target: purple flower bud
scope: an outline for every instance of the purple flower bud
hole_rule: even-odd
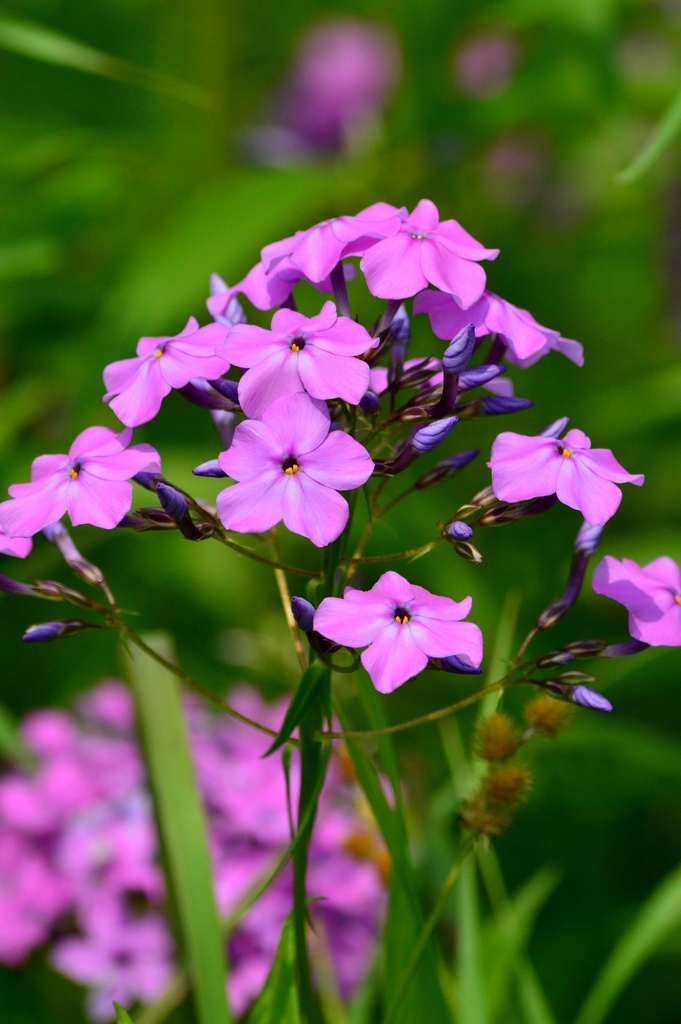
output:
[[[217,459],[212,459],[201,464],[192,470],[193,475],[208,477],[223,478],[228,475],[221,469]]]
[[[414,450],[420,454],[426,453],[434,449],[450,432],[458,421],[458,417],[454,416],[450,416],[443,419],[433,421],[417,430],[411,439],[411,445]]]
[[[409,343],[411,335],[410,322],[408,314],[405,306],[402,302],[397,310],[392,320],[391,327],[391,332],[392,340],[396,342],[401,342],[406,347]]]
[[[571,701],[576,704],[594,710],[605,712],[611,712],[613,708],[612,704],[603,696],[595,691],[584,685],[577,685],[570,695]]]
[[[388,383],[391,387],[402,373],[407,349],[410,341],[410,321],[405,306],[401,304],[393,317],[390,327],[390,357],[388,375]]]
[[[157,494],[165,512],[175,520],[178,521],[184,518],[188,513],[188,503],[182,494],[169,484],[159,482],[156,487]]]
[[[475,345],[475,325],[469,324],[460,331],[450,343],[444,353],[442,361],[445,374],[458,374],[465,368],[473,353]]]
[[[158,474],[156,474],[145,472],[139,472],[131,478],[136,482],[150,491],[156,491],[156,486],[160,478]]]
[[[73,635],[89,628],[89,624],[77,619],[64,619],[51,621],[33,625],[28,628],[22,638],[23,642],[45,642]]]
[[[314,607],[310,602],[303,598],[298,596],[291,597],[291,609],[295,620],[302,631],[308,633],[313,629],[313,623],[315,611]]]
[[[236,417],[234,413],[226,410],[212,410],[210,414],[214,425],[218,431],[221,441],[223,451],[227,451],[231,446],[236,426]]]
[[[104,576],[101,570],[82,556],[76,547],[66,527],[60,521],[43,528],[42,532],[46,539],[56,546],[71,569],[84,580],[94,586],[100,586],[104,581]]]
[[[457,540],[469,540],[473,535],[473,530],[470,525],[462,521],[453,521],[448,528],[448,534]]]
[[[575,659],[575,654],[564,650],[551,652],[539,658],[537,662],[538,667],[543,668],[568,663]]]
[[[648,649],[650,645],[637,639],[632,639],[615,645],[608,645],[600,652],[600,656],[605,658],[633,655]]]
[[[14,580],[0,573],[0,591],[23,595],[29,595],[33,594],[35,587]]]
[[[367,391],[362,397],[359,402],[359,406],[366,415],[374,415],[378,410],[380,403],[378,396],[373,391]]]
[[[482,365],[464,370],[460,375],[459,382],[459,391],[466,391],[483,385],[495,378],[506,371],[506,367],[498,364],[482,364]]]
[[[479,453],[480,449],[472,449],[456,453],[442,460],[439,465],[450,467],[453,472],[458,472],[476,458]]]
[[[596,549],[600,540],[603,530],[603,526],[592,526],[584,521],[577,535],[574,546],[575,553],[580,553],[586,556],[591,556]]]
[[[563,417],[556,420],[551,423],[541,431],[540,431],[538,436],[558,438],[568,424],[569,422],[569,417]]]
[[[533,400],[512,396],[501,396],[489,395],[481,398],[481,403],[482,409],[485,415],[497,415],[518,412],[533,406]]]
[[[588,639],[570,642],[564,645],[563,650],[573,654],[576,657],[591,657],[600,654],[607,645],[607,641],[596,639]]]
[[[229,302],[225,310],[222,314],[213,313],[213,319],[217,322],[229,327],[233,327],[237,324],[246,323],[247,319],[242,306],[235,295]],[[219,294],[229,290],[228,284],[216,273],[210,275],[210,292],[211,296]]]
[[[473,665],[466,655],[453,655],[440,659],[440,665],[443,670],[448,672],[460,674],[481,674],[482,669]]]
[[[224,398],[237,405],[239,404],[238,389],[238,382],[233,381],[222,378],[209,379],[207,383]]]
[[[230,398],[224,396],[208,382],[205,378],[195,377],[177,391],[189,402],[201,408],[210,409],[233,409],[235,404]]]

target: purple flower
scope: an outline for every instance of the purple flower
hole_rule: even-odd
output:
[[[7,535],[13,537],[29,537],[50,524],[56,523],[67,511],[74,526],[86,523],[112,530],[130,509],[133,490],[130,480],[139,471],[160,472],[161,464],[159,453],[147,443],[128,447],[133,431],[129,427],[118,433],[108,427],[92,426],[80,433],[71,446],[68,454],[38,456],[32,463],[30,483],[15,484],[9,487],[11,499],[0,504],[0,525]]]
[[[440,222],[438,208],[428,199],[418,203],[411,215],[403,217],[399,235],[377,242],[363,257],[360,265],[372,294],[385,299],[407,298],[426,288],[429,283],[456,297],[463,308],[468,308],[480,298],[485,286],[486,274],[476,261],[496,258],[500,250],[484,248],[453,219]]]
[[[289,530],[307,537],[318,547],[327,545],[338,537],[346,525],[349,512],[348,503],[337,491],[354,489],[364,484],[373,471],[373,463],[366,449],[342,430],[329,433],[330,420],[327,406],[305,394],[298,393],[284,396],[268,407],[260,421],[252,420],[237,425],[231,449],[219,455],[220,468],[239,483],[222,491],[217,498],[218,511],[225,528],[242,532],[262,533],[283,519]]]
[[[568,432],[562,440],[540,436],[532,437],[511,432],[502,432],[493,443],[491,460],[488,464],[492,470],[492,485],[496,496],[503,501],[514,502],[555,494],[562,503],[581,511],[590,526],[601,526],[614,515],[621,501],[622,493],[616,484],[630,482],[639,486],[644,482],[643,474],[630,474],[619,464],[609,449],[591,449],[591,441],[581,430],[573,429]]]
[[[405,578],[390,570],[367,592],[346,588],[343,599],[330,597],[324,599],[315,614],[314,629],[338,644],[354,647],[367,647],[360,658],[377,690],[382,693],[389,693],[423,670],[431,657],[464,656],[477,668],[482,660],[483,639],[477,624],[459,621],[468,616],[472,603],[470,596],[458,603],[449,598],[433,595],[420,586],[410,584]]]
[[[32,541],[30,538],[16,537],[17,538],[9,537],[0,528],[0,553],[21,558],[25,558],[32,551]]]
[[[340,216],[323,222],[305,231],[298,231],[295,235],[265,246],[261,252],[261,258],[266,272],[271,271],[283,258],[289,258],[292,266],[299,269],[307,279],[316,284],[325,280],[340,260],[350,255],[362,255],[379,240],[393,237],[399,232],[402,217],[406,215],[406,208],[401,210],[387,203],[377,202],[354,216]]]
[[[678,565],[669,556],[662,556],[643,566],[639,566],[635,561],[625,558],[621,561],[608,555],[603,558],[594,571],[592,585],[595,592],[606,596],[624,605],[629,610],[629,631],[632,637],[653,646],[681,646],[681,575]]]
[[[432,329],[437,336],[447,340],[453,337],[469,323],[473,323],[477,338],[492,333],[499,335],[507,347],[506,359],[523,368],[531,365],[552,349],[559,351],[579,366],[583,366],[583,349],[580,343],[569,339],[562,338],[559,332],[541,326],[527,310],[517,307],[487,290],[472,306],[465,308],[450,295],[426,289],[416,296],[413,305],[414,313],[428,313]]]
[[[339,397],[352,404],[357,404],[369,387],[370,371],[367,363],[354,357],[378,344],[378,339],[372,339],[364,328],[349,318],[337,316],[335,303],[328,301],[317,316],[309,318],[289,309],[280,309],[273,316],[271,330],[244,324],[235,326],[221,350],[226,359],[248,369],[239,383],[239,397],[242,408],[250,417],[260,417],[272,402],[285,395],[306,391],[314,398],[322,400]]]
[[[105,368],[103,375],[106,392],[102,401],[108,402],[119,419],[127,426],[137,426],[154,418],[159,411],[162,401],[172,390],[181,388],[197,377],[210,379],[219,377],[229,369],[229,365],[223,357],[216,355],[216,349],[221,346],[230,330],[217,322],[201,328],[193,316],[179,335],[170,337],[142,337],[137,344],[137,357],[114,362]]]

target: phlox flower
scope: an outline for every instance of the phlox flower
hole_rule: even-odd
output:
[[[181,333],[175,336],[143,337],[138,341],[136,357],[111,363],[105,369],[103,375],[106,392],[103,398],[126,426],[136,426],[149,421],[157,415],[163,399],[173,389],[184,387],[192,378],[201,377],[209,379],[216,378],[227,372],[229,365],[223,357],[216,354],[216,349],[222,345],[230,329],[222,323],[213,323],[201,328],[192,316]]]
[[[279,399],[268,407],[260,421],[250,420],[237,425],[231,448],[219,455],[219,463],[224,472],[239,482],[219,493],[217,500],[218,513],[225,527],[238,532],[262,533],[282,520],[290,531],[308,537],[318,548],[327,545],[338,537],[346,525],[349,513],[348,503],[337,491],[361,487],[373,472],[373,463],[366,449],[342,430],[329,433],[330,419],[326,405],[298,392]]]
[[[357,404],[369,386],[370,372],[368,364],[354,357],[378,344],[361,325],[346,317],[338,316],[334,302],[325,303],[318,315],[310,318],[289,309],[280,309],[274,314],[270,330],[247,324],[235,325],[219,353],[236,365],[248,368],[239,383],[239,402],[250,417],[260,417],[272,402],[287,394],[306,391],[314,398],[322,400],[339,397],[352,404]]]
[[[492,485],[496,496],[503,501],[515,502],[555,494],[562,503],[581,511],[590,526],[601,526],[615,514],[623,495],[616,484],[630,482],[639,486],[644,482],[643,474],[630,474],[619,464],[609,449],[591,449],[591,441],[581,430],[571,429],[562,440],[550,437],[521,435],[513,432],[501,432],[492,445],[491,460],[488,464],[492,471]]]
[[[604,557],[595,569],[592,582],[593,590],[618,602],[629,610],[629,631],[632,637],[652,646],[681,646],[681,573],[677,564],[669,556],[662,556],[643,566],[639,566],[635,561],[625,558],[620,561],[609,555]]]
[[[483,642],[480,628],[473,623],[461,622],[470,612],[472,600],[469,596],[459,603],[449,598],[433,595],[420,586],[412,585],[398,573],[391,571],[385,573],[368,592],[346,587],[343,599],[330,597],[324,599],[315,613],[314,629],[336,643],[353,647],[367,647],[360,659],[378,692],[389,693],[423,670],[432,656],[438,658],[455,655],[477,668],[482,660]]]
[[[524,368],[532,364],[551,350],[559,351],[578,366],[583,366],[583,347],[579,342],[564,338],[557,331],[541,326],[528,311],[516,306],[491,292],[487,291],[471,306],[465,310],[452,295],[427,289],[415,297],[413,305],[414,313],[428,313],[433,333],[443,339],[451,339],[468,324],[474,325],[477,338],[492,333],[498,334],[507,347],[507,357],[515,364]]]
[[[161,464],[159,453],[147,443],[128,447],[133,431],[129,427],[118,433],[108,427],[92,426],[80,433],[71,446],[68,454],[42,455],[34,460],[31,467],[31,482],[10,485],[11,500],[0,503],[0,526],[9,537],[30,537],[48,525],[57,522],[67,511],[74,526],[86,523],[105,529],[114,528],[129,510],[132,502],[132,484],[128,482],[139,471],[160,472]]]
[[[360,266],[372,294],[385,299],[407,298],[426,288],[429,283],[442,290],[455,296],[462,307],[467,308],[479,299],[485,287],[486,274],[476,261],[496,258],[499,249],[486,249],[479,243],[454,220],[440,221],[438,209],[431,200],[422,199],[410,215],[402,218],[399,234],[376,243],[363,255]]]
[[[8,537],[0,528],[0,553],[20,558],[24,558],[32,551],[32,541],[30,538],[18,537]]]
[[[209,312],[220,324],[229,317],[236,295],[244,294],[255,307],[262,310],[268,310],[283,304],[289,297],[296,284],[303,279],[308,280],[300,268],[293,264],[289,257],[284,257],[279,260],[273,261],[269,269],[263,261],[258,262],[241,281],[230,287],[211,292],[206,304]],[[318,282],[308,282],[321,291],[332,294],[333,290],[330,278],[328,277]],[[352,264],[344,263],[343,269],[345,280],[354,279],[355,268]]]

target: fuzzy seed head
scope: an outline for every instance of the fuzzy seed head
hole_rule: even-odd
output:
[[[505,831],[509,824],[510,820],[507,810],[499,807],[490,808],[482,796],[478,796],[463,803],[460,809],[459,815],[462,825],[476,836],[487,835],[498,835]]]
[[[563,727],[568,724],[574,712],[573,706],[546,695],[542,695],[526,704],[523,711],[524,718],[528,726],[536,732],[550,738],[554,738]]]
[[[518,736],[513,720],[506,713],[495,713],[484,720],[479,726],[476,739],[476,748],[479,758],[493,762],[503,762],[509,760],[514,754],[518,747]]]
[[[526,795],[531,783],[531,776],[528,768],[522,764],[508,764],[497,768],[483,780],[483,789],[488,802],[499,807],[510,807],[516,804]]]

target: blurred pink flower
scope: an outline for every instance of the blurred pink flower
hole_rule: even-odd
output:
[[[485,34],[480,34],[471,38],[457,50],[453,60],[452,70],[455,81],[462,93],[478,99],[489,97],[500,93],[508,86],[518,63],[519,48],[515,39],[509,36]]]

